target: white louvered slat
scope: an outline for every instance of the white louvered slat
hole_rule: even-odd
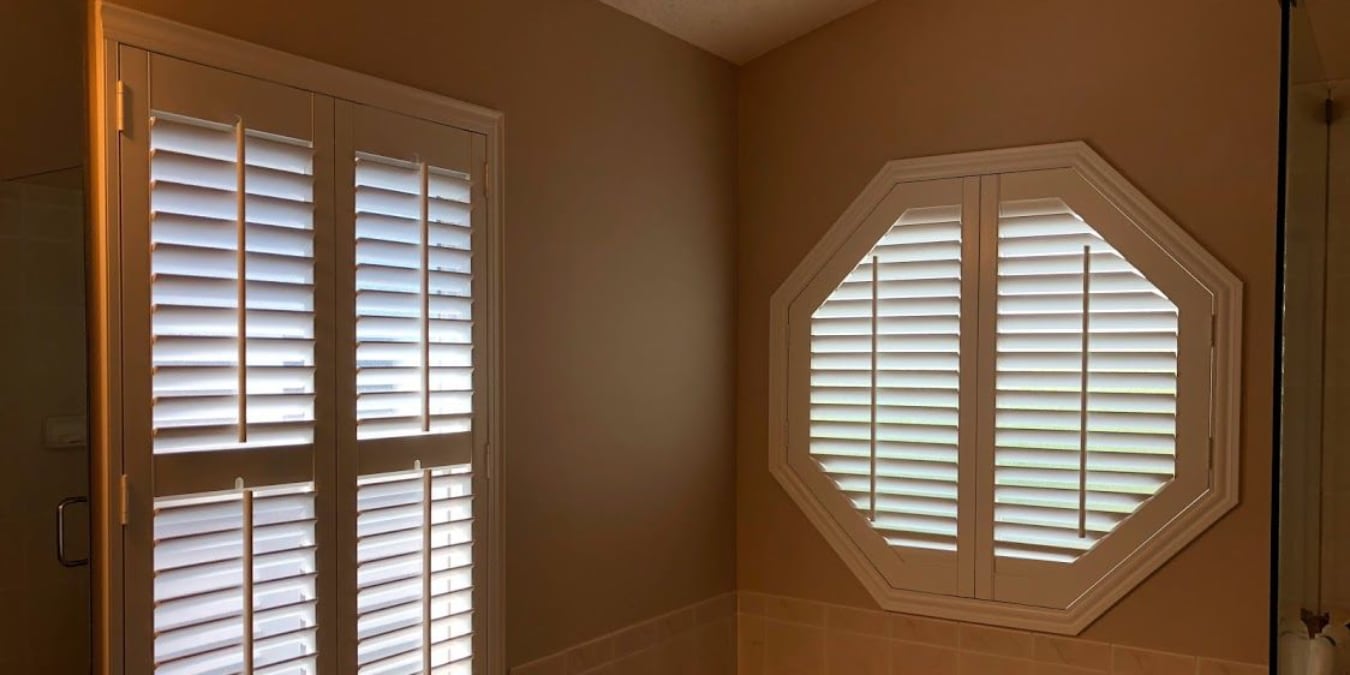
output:
[[[810,452],[855,506],[892,545],[954,552],[957,544],[958,408],[961,302],[961,208],[953,207],[909,209],[886,233],[812,316]]]
[[[470,210],[470,183],[465,176],[433,167],[359,153],[356,160],[357,412],[359,439],[466,431],[470,430],[472,357],[472,276]]]
[[[154,524],[155,673],[160,674],[227,674],[243,672],[251,660],[254,672],[312,675],[316,672],[317,568],[314,525],[316,516],[311,484],[156,500]]]
[[[470,467],[464,466],[364,477],[358,485],[357,566],[358,598],[358,663],[360,673],[471,672],[472,598],[472,504]]]
[[[995,417],[995,551],[998,556],[1071,563],[1107,535],[1170,481],[1175,472],[1178,317],[1177,308],[1113,247],[1057,198],[1002,203],[998,227],[997,326]]]
[[[225,126],[165,113],[154,113],[151,129],[151,228],[154,452],[159,453],[312,443],[314,412],[313,172],[311,144],[247,129],[244,125]]]

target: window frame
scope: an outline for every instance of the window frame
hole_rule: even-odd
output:
[[[774,293],[770,302],[768,455],[771,473],[883,609],[1062,634],[1077,634],[1238,503],[1242,282],[1083,141],[893,161],[888,162]],[[970,365],[978,362],[978,374],[993,373],[992,353],[974,355],[972,321],[980,322],[981,334],[992,335],[993,285],[969,278],[997,264],[989,238],[996,236],[1000,175],[1039,172],[1062,174],[1072,171],[1099,207],[1112,211],[1115,229],[1129,228],[1131,253],[1148,244],[1170,260],[1149,252],[1151,267],[1167,266],[1189,278],[1212,302],[1208,485],[1197,484],[1189,470],[1186,488],[1196,496],[1168,518],[1160,518],[1140,544],[1114,556],[1119,565],[1105,565],[1107,572],[1076,575],[1080,590],[1044,577],[1031,583],[1032,594],[1067,598],[1067,610],[995,600],[992,588],[972,589],[979,579],[994,579],[992,542],[976,543],[975,510],[993,512],[992,494],[975,494],[977,473],[992,471],[992,466],[961,472],[960,547],[954,557],[959,595],[920,591],[898,583],[894,552],[869,528],[859,533],[860,520],[810,455],[802,433],[802,420],[809,417],[808,388],[788,384],[800,381],[811,351],[800,343],[804,325],[842,277],[901,213],[888,204],[903,186],[942,185],[936,181],[965,180],[966,192],[958,202],[962,204],[962,294],[980,292],[976,317],[961,316],[961,461],[978,457],[966,427],[992,428],[992,396],[967,387]],[[1177,460],[1195,468],[1194,451]],[[973,421],[976,398],[981,398],[978,423]],[[988,338],[978,346],[982,353],[993,348]],[[984,240],[978,245],[966,235],[974,231]],[[969,228],[971,219],[991,220]]]
[[[500,112],[232,38],[112,4],[91,4],[92,27],[88,43],[93,76],[90,80],[91,198],[89,303],[91,332],[91,439],[93,522],[95,655],[97,671],[112,674],[134,672],[125,642],[134,631],[123,616],[126,596],[124,531],[130,514],[147,513],[152,491],[127,480],[129,466],[123,439],[124,396],[122,267],[120,134],[136,106],[146,106],[119,78],[122,69],[136,64],[122,61],[125,53],[158,54],[309,92],[317,99],[366,105],[475,134],[484,156],[481,221],[484,231],[474,239],[484,247],[474,255],[482,281],[484,309],[475,329],[475,349],[482,348],[481,392],[475,393],[476,422],[474,457],[476,477],[475,512],[481,520],[482,543],[476,547],[483,571],[483,605],[476,608],[476,672],[497,672],[504,669],[504,460],[501,413],[502,284],[504,117]],[[330,188],[316,180],[316,197],[332,204]],[[340,486],[330,498],[345,499],[356,486]]]

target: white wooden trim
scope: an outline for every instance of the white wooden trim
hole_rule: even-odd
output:
[[[101,5],[102,35],[106,39],[218,68],[337,98],[388,109],[406,115],[490,136],[498,130],[498,122],[503,116],[501,112],[255,44],[103,1]]]
[[[768,456],[772,474],[884,609],[1061,634],[1077,634],[1236,505],[1238,500],[1241,382],[1242,282],[1083,141],[894,161],[886,164],[776,291],[770,300],[770,343]],[[1048,609],[993,601],[919,593],[890,585],[860,544],[849,537],[830,514],[790,456],[787,378],[790,331],[787,324],[800,297],[858,226],[869,216],[895,185],[906,182],[1015,173],[1060,168],[1073,168],[1109,202],[1212,294],[1215,338],[1211,414],[1213,441],[1211,485],[1129,556],[1065,609]]]
[[[125,672],[124,652],[121,496],[123,450],[121,436],[121,347],[118,189],[118,99],[114,91],[118,75],[117,48],[126,45],[186,60],[480,134],[486,144],[486,253],[486,395],[482,418],[487,427],[487,445],[482,468],[489,488],[479,501],[487,513],[487,536],[483,548],[487,602],[474,629],[487,632],[487,648],[481,659],[482,672],[505,672],[504,452],[501,382],[503,331],[502,276],[504,268],[504,114],[496,111],[100,1],[91,5],[90,52],[92,56],[91,99],[91,255],[90,295],[91,301],[92,435],[96,508],[95,641],[97,672],[118,675]]]

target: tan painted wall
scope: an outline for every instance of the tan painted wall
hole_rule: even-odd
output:
[[[514,665],[734,588],[733,416],[734,72],[729,65],[591,0],[470,0],[406,3],[359,0],[238,0],[230,2],[128,0],[126,6],[504,111],[506,115],[505,440],[507,448],[507,661]]]
[[[84,32],[84,0],[13,0],[0,3],[0,79],[7,93],[0,117],[0,181],[82,166],[84,157],[83,138],[84,121],[82,77],[84,62],[77,40]]]
[[[738,387],[738,588],[872,608],[873,601],[766,470],[767,307],[770,295],[886,160],[1084,138],[1241,277],[1246,284],[1245,373],[1241,505],[1086,631],[1093,640],[1262,664],[1267,658],[1274,238],[1279,91],[1279,18],[1277,2],[1214,0],[1111,2],[1068,0],[884,0],[749,64],[741,74]]]

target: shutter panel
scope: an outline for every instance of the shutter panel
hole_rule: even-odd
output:
[[[462,466],[366,477],[361,480],[358,487],[357,554],[358,663],[360,673],[472,673],[472,512],[470,467]]]
[[[155,672],[164,674],[257,673],[307,675],[317,673],[315,506],[311,485],[157,500],[154,520]]]
[[[475,440],[476,326],[474,187],[470,170],[482,166],[482,142],[470,133],[358,105],[338,107],[339,156],[351,163],[339,189],[351,190],[350,231],[339,231],[350,256],[351,355],[339,375],[351,386],[356,473],[355,568],[344,581],[353,584],[357,670],[362,673],[473,673],[476,640],[474,614],[478,592],[473,563],[477,524],[473,518]]]
[[[1139,509],[1174,477],[1176,464],[1178,308],[1060,199],[1028,199],[1000,204],[998,227],[994,546],[998,557],[1072,563]]]
[[[358,152],[355,173],[356,208],[357,438],[399,437],[426,433],[469,432],[472,409],[472,276],[470,248],[470,185],[468,177],[438,168]]]
[[[892,545],[955,552],[957,536],[961,319],[962,215],[960,206],[913,208],[905,212],[812,315],[811,330],[810,453],[855,506]]]
[[[246,129],[242,123],[231,127],[157,111],[151,120],[150,167],[154,449],[156,454],[312,443],[314,419],[313,171],[310,144]]]

